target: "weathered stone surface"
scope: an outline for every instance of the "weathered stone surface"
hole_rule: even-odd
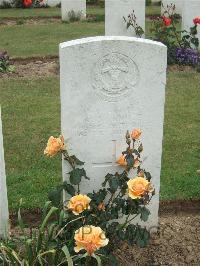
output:
[[[81,21],[82,20],[86,18],[86,0],[62,0],[61,2],[61,6],[62,20],[65,21],[69,21],[70,19],[70,17],[69,12],[70,12],[74,11],[76,16],[80,17]]]
[[[84,164],[91,181],[85,180],[81,186],[81,192],[86,193],[100,188],[104,177],[108,172],[114,173],[123,170],[115,163],[118,157],[126,146],[124,136],[127,130],[131,130],[138,127],[142,129],[143,133],[142,141],[144,145],[144,168],[148,169],[152,174],[154,184],[156,189],[156,193],[150,206],[151,216],[147,226],[156,226],[158,222],[159,195],[163,129],[166,73],[166,48],[163,44],[147,40],[131,37],[107,37],[103,36],[76,40],[60,44],[60,65],[61,99],[61,115],[62,133],[68,141],[68,148],[71,154],[77,154],[78,158],[86,162]],[[63,178],[68,180],[68,174],[69,170],[66,162],[63,162]],[[134,177],[135,173],[131,173],[129,177]]]
[[[46,0],[46,2],[49,6],[53,7],[61,3],[61,0]]]
[[[1,113],[1,106],[0,108],[0,238],[4,238],[7,236],[8,230],[8,222],[9,218],[8,209],[7,190],[6,182],[5,165],[4,157],[3,138],[2,128]]]
[[[182,26],[182,30],[190,31],[190,27],[194,26],[193,19],[197,17],[200,17],[200,0],[192,0],[188,1],[184,1],[183,9]],[[197,28],[198,32],[197,36],[199,39],[200,42],[200,25],[198,25]]]
[[[141,26],[144,31],[145,31],[145,0],[105,0],[105,35],[110,36],[135,36],[135,33],[133,28],[131,27],[127,30],[123,17],[127,18],[129,14],[131,14],[133,10],[137,18],[137,22],[139,26]]]
[[[161,6],[161,11],[162,15],[164,11],[165,8],[166,9],[167,5],[174,4],[175,4],[176,10],[175,8],[175,13],[176,13],[182,16],[183,8],[184,0],[162,0],[162,5],[163,3],[164,8],[162,7]]]

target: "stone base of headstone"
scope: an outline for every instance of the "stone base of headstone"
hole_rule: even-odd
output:
[[[71,21],[74,19],[81,20],[85,20],[86,18],[86,0],[62,0],[61,3],[61,10],[62,20],[65,21]]]

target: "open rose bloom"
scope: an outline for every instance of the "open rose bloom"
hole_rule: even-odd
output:
[[[142,133],[143,132],[139,129],[134,129],[131,134],[131,138],[135,140],[140,138],[140,137]]]
[[[172,23],[172,19],[164,16],[162,18],[165,26],[167,27],[171,25]]]
[[[74,249],[77,253],[81,250],[86,250],[89,256],[90,255],[91,256],[96,250],[107,245],[109,241],[106,237],[104,232],[100,227],[90,226],[92,225],[88,225],[83,227],[82,227],[75,232],[75,234],[74,238],[76,246]]]
[[[133,179],[131,179],[127,182],[128,188],[128,194],[130,198],[134,199],[141,198],[146,193],[150,192],[151,188],[151,185],[149,181],[142,177],[137,177]]]
[[[121,166],[127,166],[127,161],[126,163],[125,155],[122,155],[118,158],[117,163]]]
[[[83,195],[79,194],[80,195],[73,196],[70,200],[67,206],[67,209],[71,210],[74,213],[72,214],[78,215],[84,211],[85,210],[90,209],[89,203],[90,205],[91,200],[87,195]]]
[[[198,17],[196,18],[193,19],[194,24],[200,24],[200,17]]]
[[[65,147],[64,140],[63,136],[58,137],[60,138],[56,138],[52,136],[51,136],[48,141],[46,149],[44,150],[44,154],[51,157],[56,155],[59,152],[65,150]]]

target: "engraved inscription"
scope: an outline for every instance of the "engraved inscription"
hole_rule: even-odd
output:
[[[117,101],[120,97],[128,94],[138,82],[139,78],[139,71],[137,66],[133,60],[127,56],[117,52],[113,52],[113,53],[105,55],[96,65],[94,70],[93,77],[94,81],[93,86],[95,90],[99,95],[103,96],[104,100],[109,101]]]
[[[108,162],[94,162],[92,163],[93,167],[99,168],[100,167],[110,167],[117,166],[116,159],[117,161],[117,156],[116,152],[117,150],[116,145],[117,141],[116,140],[112,140],[113,145],[112,152],[112,161]]]

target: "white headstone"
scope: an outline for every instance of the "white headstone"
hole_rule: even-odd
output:
[[[54,7],[60,4],[61,2],[61,0],[45,0],[44,3],[45,3],[51,7]]]
[[[163,14],[164,10],[167,9],[167,5],[175,4],[175,13],[180,15],[181,17],[182,15],[182,13],[184,0],[162,0],[161,14]],[[190,2],[190,0],[187,1]]]
[[[130,27],[129,28],[129,29],[126,28],[126,24],[124,21],[123,17],[127,18],[129,14],[131,14],[134,9],[134,13],[136,16],[137,20],[137,24],[142,27],[142,28],[145,32],[145,0],[105,0],[105,35],[110,36],[135,36],[134,28]]]
[[[62,20],[65,21],[69,21],[70,19],[70,13],[74,12],[76,16],[80,17],[81,20],[86,19],[86,0],[62,0],[61,2],[61,6]]]
[[[150,206],[151,216],[147,226],[156,226],[158,222],[159,194],[163,130],[166,73],[167,58],[166,53],[167,49],[163,44],[148,40],[132,37],[107,37],[94,37],[71,41],[60,44],[60,71],[61,93],[61,119],[62,133],[68,141],[68,148],[71,154],[76,154],[79,158],[85,162],[85,168],[91,181],[85,180],[81,186],[81,192],[86,193],[100,188],[104,177],[108,172],[113,173],[124,170],[115,163],[120,154],[126,148],[125,137],[126,130],[131,130],[138,127],[142,129],[143,133],[144,155],[146,159],[143,166],[152,173],[152,181],[156,189],[156,193]],[[63,162],[63,178],[68,180],[68,174],[69,170],[66,162]]]
[[[1,107],[0,110],[0,238],[6,238],[8,235],[8,226],[9,216],[8,209],[7,190],[6,181],[5,166],[4,157],[3,138],[2,128],[1,113]]]
[[[199,17],[200,17],[200,0],[191,0],[189,1],[184,1],[183,11],[182,24],[182,30],[186,30],[186,31],[190,32],[190,28],[194,26],[194,24],[193,19]],[[199,39],[200,42],[200,26],[198,23],[197,30],[198,32],[197,36]]]

